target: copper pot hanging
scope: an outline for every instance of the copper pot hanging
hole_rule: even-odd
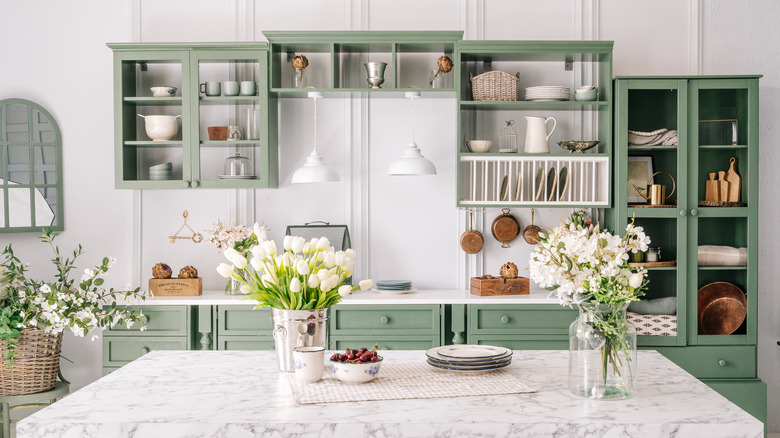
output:
[[[510,214],[508,208],[504,208],[501,215],[497,216],[492,223],[491,230],[493,237],[502,244],[502,248],[508,248],[510,242],[516,238],[520,231],[520,225],[516,218]]]
[[[476,254],[481,250],[484,244],[484,239],[482,235],[479,231],[473,229],[472,219],[473,213],[469,210],[469,229],[462,234],[460,238],[460,246],[467,254]]]

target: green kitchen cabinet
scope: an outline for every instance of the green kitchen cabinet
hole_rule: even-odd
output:
[[[459,41],[455,64],[460,67],[455,72],[458,97],[457,130],[457,207],[469,208],[541,207],[545,208],[566,207],[605,208],[611,205],[612,107],[612,41]],[[480,81],[479,75],[496,70],[509,73],[517,86],[519,100],[475,100],[473,96],[474,80]],[[526,117],[556,118],[556,129],[548,122],[550,153],[526,153],[524,147],[527,123]],[[525,88],[551,85],[569,87],[571,98],[525,100]],[[581,154],[573,154],[555,145],[554,140],[598,140],[598,146]],[[587,84],[594,85],[599,88],[597,101],[574,101],[574,88]],[[513,129],[517,152],[501,152],[501,144],[505,129]],[[492,140],[492,148],[486,153],[471,153],[467,145],[470,140]]]
[[[640,347],[656,349],[686,370],[761,420],[766,421],[766,392],[764,383],[757,379],[758,239],[758,168],[760,148],[758,137],[758,76],[621,77],[615,78],[615,113],[614,207],[607,211],[608,226],[622,234],[626,224],[632,221],[645,229],[652,241],[650,247],[661,247],[661,261],[675,261],[675,266],[648,267],[649,285],[645,299],[677,297],[677,336],[639,336]],[[699,323],[698,289],[716,282],[726,282],[737,286],[746,296],[746,316],[744,322],[730,334],[709,334]],[[708,202],[706,194],[707,181],[712,173],[728,170],[733,157],[740,178],[739,203]],[[747,249],[745,265],[707,266],[699,265],[699,247],[703,245],[724,246]],[[666,185],[668,199],[663,206],[649,206],[631,185],[629,179],[642,189],[651,175],[659,170],[668,174],[656,174],[651,183]],[[676,140],[664,145],[642,145],[641,136],[663,128],[677,133]],[[672,177],[677,189],[671,195]]]
[[[214,311],[214,327],[216,327],[215,344],[217,350],[263,350],[274,349],[273,326],[270,308],[254,310],[252,305],[217,305]]]
[[[498,345],[514,349],[568,349],[568,332],[570,324],[576,319],[578,312],[569,308],[556,305],[540,304],[517,305],[479,304],[468,305],[467,316],[467,344],[481,344]]]
[[[122,189],[229,188],[266,188],[278,186],[278,164],[276,134],[276,104],[268,95],[267,43],[112,43],[107,45],[114,51],[115,153],[115,187]],[[208,81],[256,81],[256,94],[226,96],[224,89],[219,95],[207,96],[200,85]],[[171,140],[151,140],[145,128],[152,120],[138,115],[147,116],[180,116],[178,133]],[[236,156],[248,159],[251,175],[235,176],[224,173],[226,159]],[[240,133],[239,140],[210,139],[208,127],[237,125]],[[175,95],[168,97],[153,97],[150,89],[154,86],[172,86],[177,88]],[[171,176],[161,176],[150,167],[172,162]]]
[[[430,82],[439,57],[446,55],[452,59],[456,45],[464,32],[457,31],[265,31],[264,35],[270,43],[270,91],[274,96],[286,98],[306,97],[313,90],[324,92],[326,97],[345,97],[354,92],[377,97],[398,98],[411,89],[422,92],[422,98],[437,97],[454,97],[455,91],[453,83],[443,88],[432,88]],[[384,81],[379,88],[370,88],[367,80],[368,74],[364,62],[385,62]],[[296,55],[304,55],[308,60],[308,66],[301,72],[294,72],[291,61]],[[301,74],[305,81],[302,87],[295,87],[293,81],[294,74]],[[455,74],[451,72],[445,75],[449,78]]]
[[[382,349],[427,349],[443,345],[442,316],[442,305],[418,305],[406,304],[404,305],[340,305],[331,308],[328,321],[328,336],[331,349],[339,349],[350,347],[365,347],[369,348],[379,341]]]

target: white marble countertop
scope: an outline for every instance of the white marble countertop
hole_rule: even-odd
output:
[[[340,304],[351,305],[382,304],[557,304],[556,300],[549,300],[547,291],[532,291],[527,295],[485,296],[472,295],[468,290],[417,290],[402,294],[390,294],[367,290],[368,291],[357,291],[342,300]],[[204,291],[201,296],[179,297],[149,297],[138,305],[253,305],[257,303],[253,300],[248,300],[244,295],[227,295],[222,291]]]
[[[568,351],[516,351],[511,365],[507,369],[539,392],[527,394],[296,405],[285,375],[277,371],[274,351],[154,351],[19,422],[17,428],[17,438],[210,437],[535,437],[541,436],[638,437],[763,437],[763,424],[655,351],[638,352],[639,394],[631,399],[620,401],[597,401],[579,398],[567,390]],[[385,351],[385,361],[394,363],[425,362],[424,351]]]

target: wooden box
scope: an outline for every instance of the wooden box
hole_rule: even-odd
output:
[[[524,277],[519,277],[511,279],[506,279],[499,277],[490,278],[472,277],[470,281],[470,288],[471,294],[481,296],[514,295],[518,295],[529,294],[530,288],[529,279]]]
[[[173,278],[161,279],[153,278],[149,280],[149,288],[153,296],[198,296],[202,295],[202,278]]]

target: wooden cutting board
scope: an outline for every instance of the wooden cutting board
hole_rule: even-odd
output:
[[[720,192],[718,201],[724,202],[728,201],[729,189],[729,183],[727,179],[727,171],[718,171],[719,188]]]
[[[706,181],[705,190],[705,201],[719,201],[719,181],[715,180],[717,173],[713,172],[709,174],[709,180]]]
[[[730,163],[730,167],[726,174],[726,181],[728,181],[728,195],[727,199],[721,199],[721,201],[734,202],[740,202],[741,188],[741,177],[737,173],[735,169],[736,158],[731,156]]]

